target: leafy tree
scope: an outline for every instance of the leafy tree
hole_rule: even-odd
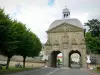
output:
[[[89,31],[92,35],[92,36],[96,37],[100,37],[100,21],[99,21],[96,19],[91,19],[93,20],[88,20],[87,24],[86,22],[85,25],[89,27]]]
[[[86,40],[87,52],[88,53],[100,54],[100,39],[96,37],[93,37],[90,32],[87,32],[85,38]]]
[[[38,56],[42,48],[42,44],[40,40],[34,33],[30,32],[33,44],[32,47],[34,48],[30,49],[29,55],[27,56],[32,57]]]
[[[25,62],[27,55],[29,57],[33,57],[38,55],[41,49],[41,43],[39,39],[38,39],[36,35],[28,30],[24,31],[23,31],[21,35],[20,35],[17,37],[21,39],[18,39],[19,41],[17,52],[17,54],[23,56],[23,68],[25,68]],[[20,31],[20,30],[19,29],[19,31]]]
[[[16,45],[17,43],[15,35],[16,35],[16,31],[15,33],[13,27],[13,22],[12,21],[9,17],[9,15],[7,15],[4,13],[4,9],[0,9],[0,53],[5,56],[7,57],[7,64],[6,68],[8,69],[10,60],[11,58],[15,53]]]
[[[20,55],[23,56],[23,61],[26,61],[25,60],[28,52],[28,48],[30,47],[27,47],[31,45],[28,44],[29,39],[28,41],[29,38],[28,35],[29,37],[27,29],[25,25],[25,24],[22,23],[15,20],[14,23],[14,27],[16,31],[15,32],[17,33],[16,37],[18,42],[16,51],[16,55]],[[23,62],[24,66],[23,67],[25,66],[25,63]]]
[[[9,15],[8,15],[4,13],[4,9],[0,9],[0,54],[1,54],[7,57],[8,58],[7,61],[7,68],[6,66],[7,70],[9,68],[9,64],[10,60],[13,55],[19,55],[23,56],[23,69],[25,66],[25,60],[27,56],[32,57],[37,56],[41,50],[42,46],[41,47],[41,43],[38,37],[28,29],[26,28],[25,24],[22,23],[15,20],[14,21],[10,19]]]
[[[38,56],[38,55],[40,52],[42,47],[41,43],[39,39],[34,33],[30,32],[29,31],[28,41],[27,42],[27,46],[26,55],[29,57],[33,57]],[[24,66],[22,67],[25,67],[25,60],[23,60]],[[25,58],[25,53],[24,56],[23,58]],[[27,50],[28,50],[28,51],[27,52]]]
[[[100,22],[96,19],[91,19],[93,20],[88,20],[87,24],[86,22],[85,25],[89,27],[88,33],[87,31],[86,33],[86,37],[85,35],[86,40],[87,50],[87,52],[90,52],[98,54],[99,53],[100,55]]]

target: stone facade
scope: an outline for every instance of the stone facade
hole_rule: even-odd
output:
[[[86,67],[86,48],[84,34],[84,29],[67,23],[63,23],[47,31],[48,37],[47,41],[45,45],[45,51],[47,56],[48,54],[48,66],[50,66],[52,58],[51,60],[50,56],[51,58],[51,53],[54,51],[60,51],[63,55],[63,66],[65,67],[69,67],[69,53],[72,51],[76,51],[76,50],[81,54],[81,58],[82,62],[81,61],[82,67]]]

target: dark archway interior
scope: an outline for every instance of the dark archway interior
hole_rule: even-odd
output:
[[[80,65],[79,63],[80,67],[78,68],[82,67],[82,66],[81,62],[82,64],[81,59],[81,53],[80,52],[76,50],[74,51],[72,50],[69,54],[69,67],[72,68],[73,68],[71,65],[71,55],[75,53],[79,54],[80,58]]]
[[[51,54],[51,67],[57,67],[57,55],[62,52],[58,51],[53,51]]]

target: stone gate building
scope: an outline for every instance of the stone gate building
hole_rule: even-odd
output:
[[[70,56],[74,53],[78,53],[80,56],[80,61],[81,67],[86,67],[86,48],[84,34],[84,28],[82,26],[81,22],[77,19],[73,18],[69,18],[70,14],[70,13],[69,9],[65,8],[62,13],[63,13],[63,19],[59,20],[55,20],[54,23],[53,21],[49,28],[46,32],[47,32],[48,37],[47,41],[45,45],[45,50],[46,54],[48,57],[48,66],[52,67],[56,67],[57,65],[56,66],[57,58],[57,54],[62,53],[63,57],[63,66],[66,67],[70,67],[70,59],[71,61]]]

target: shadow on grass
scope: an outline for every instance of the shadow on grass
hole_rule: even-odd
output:
[[[2,70],[0,70],[0,75],[8,74],[15,73],[23,71],[26,71],[34,69],[35,68],[19,68],[11,67],[7,70],[4,66]]]

